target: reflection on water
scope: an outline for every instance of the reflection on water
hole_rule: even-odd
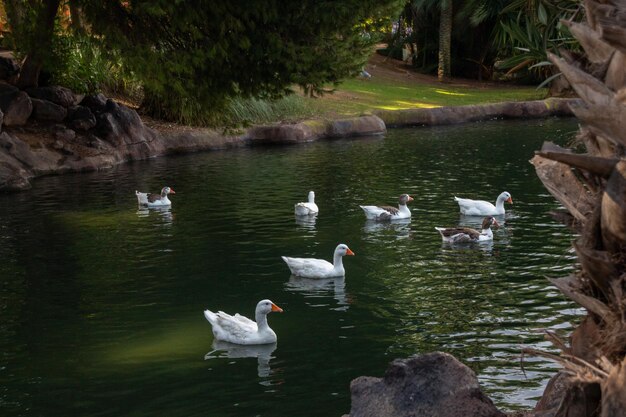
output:
[[[171,207],[153,207],[149,208],[141,206],[139,206],[136,213],[139,218],[150,218],[154,214],[158,215],[160,220],[161,220],[161,224],[170,225],[174,219],[174,215],[172,212]]]
[[[475,370],[484,389],[504,411],[532,407],[557,365],[539,357],[527,362],[525,376],[518,365],[521,346],[546,347],[542,329],[551,329],[566,337],[581,313],[544,278],[568,275],[575,267],[570,232],[546,214],[558,206],[539,181],[528,161],[544,139],[564,143],[577,130],[576,121],[534,121],[467,124],[443,128],[391,130],[384,138],[339,140],[288,147],[254,148],[158,159],[118,166],[111,170],[87,174],[45,177],[35,181],[32,191],[0,195],[0,415],[61,417],[71,415],[107,417],[134,416],[338,416],[350,410],[350,380],[359,375],[382,375],[392,358],[434,351],[450,352]],[[284,314],[271,314],[268,318],[281,346],[268,353],[253,352],[251,359],[228,358],[228,354],[244,356],[237,346],[203,358],[214,338],[201,311],[213,306],[251,316],[255,303],[267,297],[284,309]],[[497,195],[504,188],[516,196],[515,208],[506,213],[506,225],[494,231],[494,242],[458,248],[443,244],[434,226],[480,226],[480,220],[462,218],[452,196],[480,193]],[[329,259],[338,243],[347,243],[357,255],[344,260],[346,278],[311,280],[289,276],[281,255]],[[385,223],[366,222],[359,204],[365,201],[391,201],[404,191],[415,197],[410,221]],[[176,189],[186,196],[166,210],[138,210],[134,189],[156,189],[176,177]],[[321,216],[294,223],[292,197],[312,188],[319,192]],[[483,167],[477,171],[468,159]]]
[[[399,239],[409,237],[411,232],[411,218],[404,219],[382,222],[371,220],[366,220],[362,230],[373,235],[381,235],[383,234],[387,235],[392,234]]]
[[[290,291],[301,292],[307,298],[316,299],[315,306],[330,306],[323,301],[330,293],[339,307],[334,309],[343,311],[347,310],[349,305],[349,299],[345,291],[345,277],[338,277],[318,279],[305,278],[291,275],[288,282],[285,284],[285,288]]]
[[[463,227],[469,227],[474,228],[480,231],[482,224],[483,219],[484,221],[485,216],[471,216],[459,214],[458,226]],[[504,215],[499,215],[493,216],[500,225],[501,227],[505,225],[507,219],[514,219],[515,217],[514,213],[507,213]],[[441,226],[444,227],[451,227],[449,226]],[[497,228],[493,228],[494,230]]]
[[[257,370],[258,377],[263,378],[269,377],[271,373],[270,360],[274,358],[271,354],[277,349],[277,343],[266,344],[262,345],[240,345],[218,340],[214,340],[212,346],[213,350],[207,353],[204,357],[205,360],[224,358],[236,359],[239,358],[257,358],[258,365]]]
[[[488,241],[468,242],[442,242],[442,253],[449,249],[457,250],[478,250],[484,252],[489,253],[493,250],[494,246],[494,240],[486,240]]]
[[[315,226],[317,218],[317,214],[313,215],[305,216],[293,216],[295,217],[295,221],[297,225],[304,229],[313,230],[315,230]]]

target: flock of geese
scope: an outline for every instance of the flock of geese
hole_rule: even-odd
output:
[[[242,345],[259,345],[277,342],[277,336],[268,324],[267,315],[272,312],[282,312],[284,311],[270,300],[266,299],[258,302],[255,311],[255,322],[240,314],[230,315],[221,311],[215,312],[205,310],[204,315],[211,325],[216,340]],[[486,201],[454,197],[459,206],[461,214],[469,216],[485,216],[480,231],[467,227],[435,227],[444,242],[455,243],[464,243],[490,241],[494,238],[491,227],[500,226],[494,216],[501,216],[505,214],[504,203],[512,203],[511,194],[505,191],[498,196],[494,205]],[[317,279],[343,277],[345,273],[342,257],[356,254],[345,244],[341,243],[335,248],[332,263],[322,259],[306,258],[282,257],[292,274],[301,278]],[[399,197],[398,207],[384,206],[360,206],[364,212],[367,219],[380,222],[407,219],[411,218],[411,212],[406,205],[414,199],[406,193]],[[172,206],[168,196],[176,193],[173,189],[166,186],[157,194],[135,192],[139,205],[143,207],[156,208]],[[319,212],[314,192],[310,191],[308,195],[308,201],[295,204],[294,211],[296,216],[316,216]]]

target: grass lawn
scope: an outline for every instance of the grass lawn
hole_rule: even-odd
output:
[[[311,100],[313,108],[318,112],[339,115],[348,115],[364,113],[379,109],[390,110],[417,108],[427,108],[511,101],[539,100],[546,98],[546,89],[537,90],[534,86],[524,87],[499,83],[485,83],[472,80],[455,79],[448,83],[440,83],[432,76],[412,72],[400,62],[374,54],[366,68],[372,78],[359,78],[347,80],[339,86],[333,94],[328,94],[318,99]]]

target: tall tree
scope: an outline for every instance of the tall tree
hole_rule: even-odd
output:
[[[441,82],[445,81],[451,77],[451,45],[452,27],[453,13],[452,0],[442,0],[440,3],[440,16],[439,35],[438,72],[438,80]]]
[[[21,88],[33,87],[38,85],[40,72],[45,64],[52,56],[52,43],[55,20],[59,10],[60,0],[33,0],[28,2],[17,0],[5,0],[5,6],[8,18],[13,34],[16,49],[24,56],[17,84]]]

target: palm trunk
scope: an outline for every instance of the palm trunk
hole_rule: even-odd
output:
[[[556,410],[552,410],[549,415],[576,417],[598,416],[603,417],[626,415],[626,277],[626,158],[626,112],[623,99],[626,86],[624,67],[626,60],[626,3],[586,0],[587,24],[562,21],[578,39],[593,65],[607,68],[600,80],[584,71],[574,60],[549,54],[549,58],[565,76],[584,103],[571,108],[582,124],[578,139],[587,148],[585,154],[576,154],[547,143],[532,161],[541,180],[546,187],[567,210],[569,219],[580,236],[574,243],[581,271],[567,277],[550,280],[564,295],[585,308],[588,314],[571,335],[569,347],[553,335],[549,336],[564,352],[560,357],[532,350],[528,352],[551,356],[562,363],[569,377]],[[556,384],[549,384],[543,397],[554,398]]]
[[[452,21],[452,0],[444,0],[441,4],[439,36],[439,43],[438,80],[441,82],[448,80],[451,75],[451,43]]]

